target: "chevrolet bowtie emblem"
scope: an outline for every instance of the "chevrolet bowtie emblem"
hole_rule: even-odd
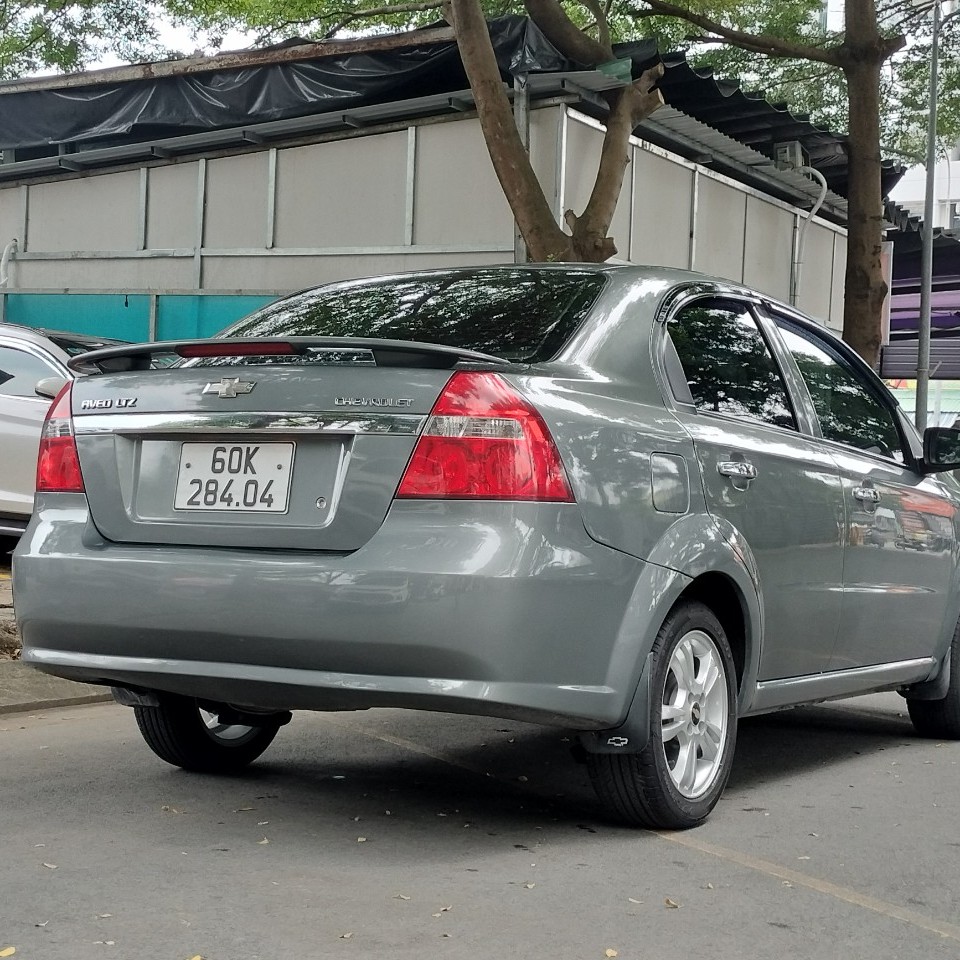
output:
[[[207,383],[202,392],[204,394],[211,394],[216,393],[219,398],[235,398],[239,396],[251,393],[255,386],[255,382],[243,381],[238,378],[224,378],[217,382],[213,382]]]

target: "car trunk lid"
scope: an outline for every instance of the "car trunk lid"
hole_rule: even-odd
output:
[[[194,361],[166,368],[138,369],[167,351],[190,357],[209,340],[173,345],[140,345],[101,351],[76,360],[77,368],[119,371],[79,378],[74,385],[72,407],[78,452],[92,518],[103,535],[113,541],[234,547],[291,548],[344,552],[359,549],[381,525],[431,409],[461,358],[501,365],[503,361],[442,347],[404,343],[399,351],[382,344],[322,344],[320,359],[299,352],[263,363],[254,341],[216,341],[227,353],[249,345],[252,357],[241,365],[230,357]]]

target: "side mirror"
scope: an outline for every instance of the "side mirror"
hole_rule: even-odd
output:
[[[41,380],[34,386],[35,393],[39,396],[54,399],[67,382],[67,380],[61,377],[53,376]]]
[[[923,437],[923,469],[925,473],[935,473],[960,469],[960,429],[941,427],[930,427],[925,430]]]

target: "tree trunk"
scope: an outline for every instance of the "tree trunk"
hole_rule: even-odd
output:
[[[596,182],[586,207],[579,217],[569,210],[563,214],[572,234],[565,233],[555,220],[517,130],[508,97],[501,80],[487,26],[479,0],[449,0],[449,17],[476,104],[484,138],[494,169],[533,260],[603,262],[618,252],[613,239],[607,236],[618,201],[629,156],[629,138],[636,125],[663,103],[662,95],[654,87],[664,68],[658,66],[646,71],[640,79],[609,96],[610,109]],[[559,38],[561,52],[575,59],[590,57],[606,62],[613,54],[574,27],[556,0],[531,0],[534,10],[551,25],[547,35]],[[565,49],[579,33],[578,58]]]
[[[843,339],[872,366],[876,366],[881,342],[881,317],[887,286],[882,273],[881,254],[883,237],[882,214],[880,126],[880,76],[883,60],[878,58],[873,61],[858,61],[844,67],[848,87],[849,109],[848,162],[848,228],[843,330]]]
[[[486,145],[497,176],[527,246],[531,259],[538,261],[576,260],[572,239],[558,225],[533,169],[515,123],[510,102],[501,79],[487,25],[479,0],[451,0],[450,16],[464,68],[470,83]]]
[[[614,93],[610,98],[611,109],[606,121],[606,128],[598,172],[591,196],[582,214],[578,217],[571,211],[565,211],[565,219],[573,234],[573,244],[579,259],[589,262],[602,262],[617,254],[617,249],[613,239],[607,236],[622,189],[623,180],[630,157],[629,139],[636,126],[663,103],[662,94],[653,87],[663,72],[662,64],[647,71],[632,85]]]

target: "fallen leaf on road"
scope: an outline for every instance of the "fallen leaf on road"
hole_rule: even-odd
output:
[[[255,808],[251,806],[243,806],[245,807],[236,808],[233,812],[246,812],[254,810]]]
[[[193,957],[189,959],[191,960],[204,960],[204,958],[200,955],[196,955]]]
[[[367,842],[367,838],[362,836],[361,837],[357,837],[357,843],[362,843]]]
[[[58,865],[47,862],[44,862],[43,865],[45,867],[52,870],[58,869]]]
[[[536,885],[535,883],[531,882],[524,885],[525,889],[533,889]]]
[[[664,899],[665,906],[671,909],[679,909],[681,905],[677,902],[668,897]]]
[[[404,900],[406,901],[412,899],[408,896],[403,894],[398,894],[393,898],[398,899]]]
[[[108,913],[104,913],[102,914],[98,914],[97,917],[99,919],[104,919],[111,918],[112,914]]]
[[[258,845],[265,845],[270,843],[269,839],[265,837],[262,840],[258,841]]]
[[[181,811],[174,807],[166,805],[161,806],[161,811],[176,814],[180,814]]]
[[[628,897],[629,898],[627,898],[630,903],[637,904],[642,904],[643,902],[644,901],[640,900]]]
[[[12,946],[8,946],[0,950],[0,957],[4,958],[13,956],[16,952],[16,948]]]
[[[618,951],[612,948],[605,949],[605,957],[610,958],[614,958],[618,956]]]
[[[265,820],[263,821],[258,821],[257,825],[268,825],[269,823],[270,822]]]
[[[35,927],[40,928],[44,928],[48,925],[49,921],[50,920],[42,922],[35,923]]]
[[[352,932],[348,932],[340,935],[340,939],[348,939],[352,938],[353,934]]]

